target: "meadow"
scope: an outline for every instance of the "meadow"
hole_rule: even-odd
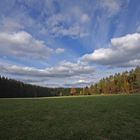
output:
[[[107,96],[95,96],[63,97],[47,98],[9,99],[0,99],[0,140],[140,140],[140,95],[109,95]]]

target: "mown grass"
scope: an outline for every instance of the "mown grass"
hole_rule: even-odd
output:
[[[55,98],[33,99],[0,99],[0,140],[140,140],[140,95],[119,95],[117,96],[96,96],[64,98]]]

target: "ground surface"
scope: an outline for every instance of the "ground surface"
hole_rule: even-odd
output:
[[[78,97],[56,98],[34,99],[0,99],[0,140],[140,140],[140,95],[115,95],[113,96],[98,96]]]

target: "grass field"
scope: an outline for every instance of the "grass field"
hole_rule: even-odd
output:
[[[0,140],[140,140],[140,95],[115,95],[113,96],[98,96],[76,97],[55,98],[25,99],[0,99]]]

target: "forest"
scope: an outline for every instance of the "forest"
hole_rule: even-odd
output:
[[[78,88],[74,87],[70,88],[62,88],[64,87],[56,88],[52,88],[44,87],[33,85],[27,84],[20,81],[15,80],[6,78],[7,77],[0,76],[0,96],[1,98],[5,98],[26,97],[42,97],[59,96],[78,95],[84,95],[103,94],[131,94],[140,92],[140,67],[136,67],[136,68],[128,72],[129,71],[124,72],[120,74],[120,73],[115,74],[114,76],[112,75],[106,78],[101,79],[100,81],[88,87]]]
[[[120,73],[115,74],[114,76],[112,75],[106,78],[101,79],[98,83],[95,84],[90,86],[90,88],[87,87],[82,90],[84,91],[81,91],[81,94],[116,94],[121,93],[119,94],[127,93],[129,94],[136,93],[140,92],[140,67],[136,67],[136,68],[131,70],[130,72],[126,71],[120,74]]]

